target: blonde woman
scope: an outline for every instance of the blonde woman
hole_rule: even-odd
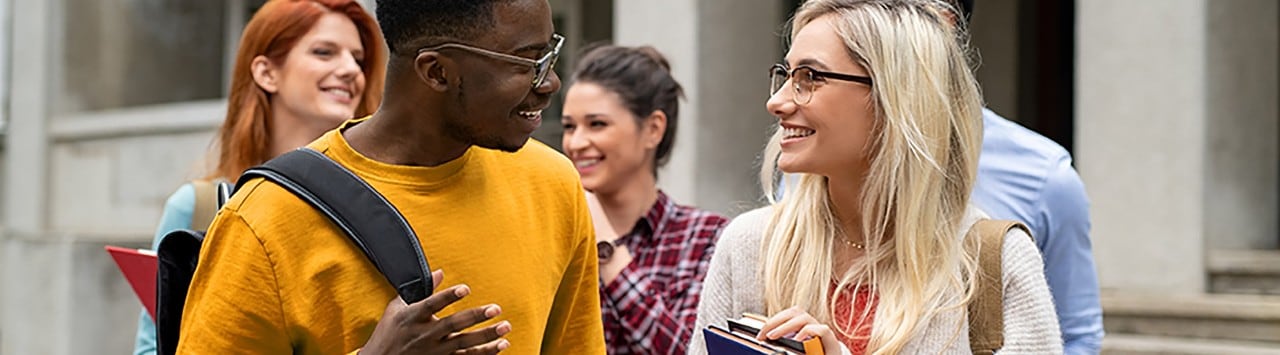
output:
[[[779,119],[779,127],[766,150],[766,163],[761,173],[766,196],[771,196],[777,169],[797,176],[782,200],[735,218],[722,233],[706,277],[697,322],[698,329],[752,312],[768,316],[759,338],[820,338],[826,354],[970,353],[966,307],[974,295],[976,256],[966,252],[962,240],[972,224],[987,216],[969,205],[981,139],[981,97],[966,57],[964,34],[949,23],[943,3],[918,0],[809,0],[801,6],[792,22],[792,45],[785,62],[772,68],[773,86],[767,109]],[[1006,234],[1002,249],[1004,346],[999,353],[1061,353],[1063,347],[1037,248],[1026,233],[1016,229]],[[699,332],[691,345],[692,353],[706,353],[705,341]]]

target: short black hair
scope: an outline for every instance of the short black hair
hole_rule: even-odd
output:
[[[392,55],[417,50],[408,46],[424,45],[422,38],[430,38],[440,42],[452,40],[459,41],[468,41],[478,36],[484,29],[494,26],[494,5],[504,0],[376,0],[376,17]]]

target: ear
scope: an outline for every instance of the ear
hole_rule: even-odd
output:
[[[279,74],[274,64],[265,56],[259,55],[253,59],[250,65],[251,74],[255,83],[266,92],[274,94],[278,92],[279,88],[277,82]]]
[[[415,75],[428,87],[434,90],[443,92],[449,90],[449,81],[445,67],[454,63],[445,57],[440,55],[439,52],[429,51],[420,53],[414,60]]]
[[[641,136],[644,141],[645,147],[649,149],[656,149],[662,141],[667,123],[667,116],[662,110],[655,110],[644,120],[641,126]]]

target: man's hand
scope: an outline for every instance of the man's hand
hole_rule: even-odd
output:
[[[408,305],[399,297],[391,300],[364,348],[360,351],[360,355],[412,354],[496,354],[510,346],[509,342],[501,337],[511,332],[511,324],[505,321],[480,329],[464,332],[468,328],[497,316],[502,312],[498,305],[488,305],[464,310],[439,319],[435,314],[447,306],[456,302],[471,293],[467,285],[457,285],[431,295],[423,301]],[[438,270],[433,273],[434,284],[438,287],[443,277],[443,272]]]

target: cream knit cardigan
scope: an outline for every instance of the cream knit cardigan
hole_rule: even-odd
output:
[[[726,319],[739,317],[745,312],[764,313],[761,261],[760,255],[762,234],[771,215],[769,206],[739,215],[723,230],[716,247],[704,284],[698,309],[698,318],[689,354],[707,354],[702,331],[709,324],[725,324]],[[1016,229],[1006,234],[1002,252],[1004,346],[998,354],[1061,354],[1063,350],[1060,332],[1051,296],[1045,280],[1042,261],[1038,250],[1026,233]],[[925,326],[919,329],[903,350],[903,354],[969,354],[967,311],[962,308],[939,314]],[[980,218],[987,218],[986,214],[970,205],[963,221],[959,238]]]

